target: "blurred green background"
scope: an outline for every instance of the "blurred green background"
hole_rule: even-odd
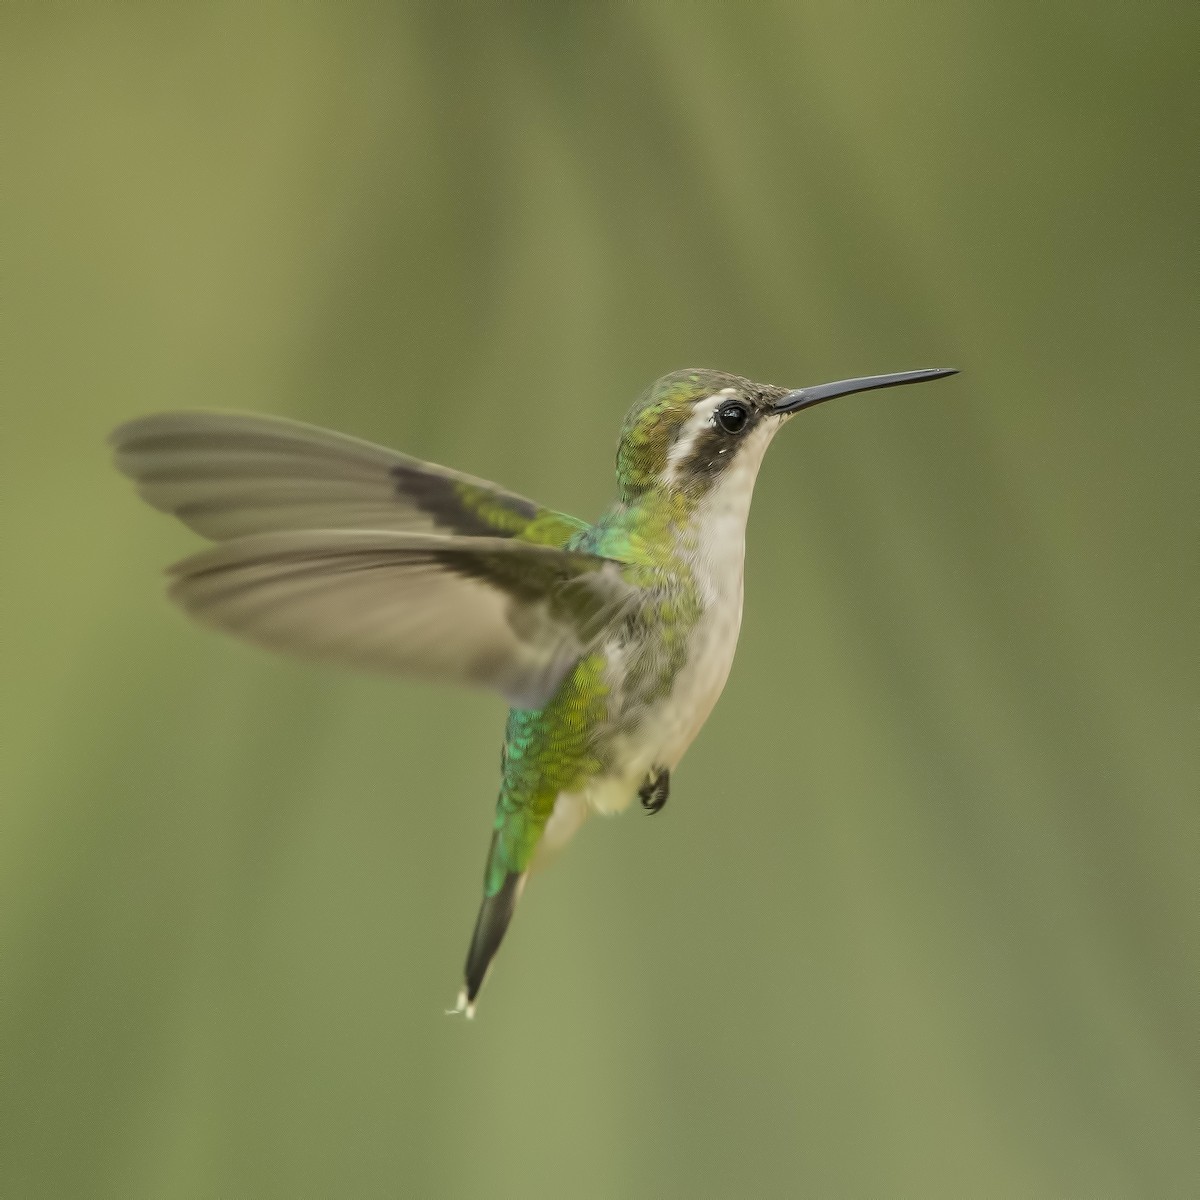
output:
[[[5,227],[3,705],[0,866],[0,1188],[11,1196],[1196,1196],[1198,1158],[1196,471],[1196,6],[823,3],[788,5],[17,5],[4,7]],[[200,543],[139,503],[109,465],[103,437],[116,422],[151,409],[203,405],[275,412],[326,424],[482,475],[586,517],[609,501],[615,436],[626,407],[655,376],[691,364],[793,386],[864,373],[956,364],[957,380],[823,406],[790,427],[768,456],[749,532],[746,623],[731,683],[657,820],[594,821],[527,896],[473,1025],[446,1018],[474,916],[495,790],[503,705],[497,699],[297,665],[194,629],[162,599],[159,570]]]

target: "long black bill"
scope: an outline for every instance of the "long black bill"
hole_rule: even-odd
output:
[[[956,374],[957,368],[919,370],[874,376],[862,377],[794,390],[783,396],[773,409],[776,414],[789,414],[844,395],[865,391],[936,379]]]

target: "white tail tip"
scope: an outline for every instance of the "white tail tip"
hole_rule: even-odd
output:
[[[447,1015],[464,1015],[466,1019],[470,1020],[474,1018],[475,1012],[475,1003],[468,1000],[465,987],[459,990],[454,1009],[446,1010]]]

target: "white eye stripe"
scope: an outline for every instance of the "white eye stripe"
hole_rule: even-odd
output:
[[[696,402],[692,413],[684,423],[668,452],[664,484],[675,482],[679,465],[690,457],[700,436],[715,425],[715,415],[718,408],[734,394],[734,389],[728,388]]]

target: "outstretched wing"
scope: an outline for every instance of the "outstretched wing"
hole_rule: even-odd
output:
[[[494,688],[518,708],[538,708],[548,701],[567,672],[606,627],[636,602],[638,590],[623,580],[619,563],[605,557],[501,538],[472,538],[380,531],[281,531],[237,538],[174,565],[171,597],[198,620],[262,645],[343,664]]]
[[[559,547],[588,524],[542,507],[492,484],[352,437],[286,419],[234,413],[183,411],[150,415],[119,426],[111,436],[117,467],[136,482],[140,494],[154,507],[173,514],[197,532],[214,541],[274,531],[306,529],[377,529],[510,538]]]

